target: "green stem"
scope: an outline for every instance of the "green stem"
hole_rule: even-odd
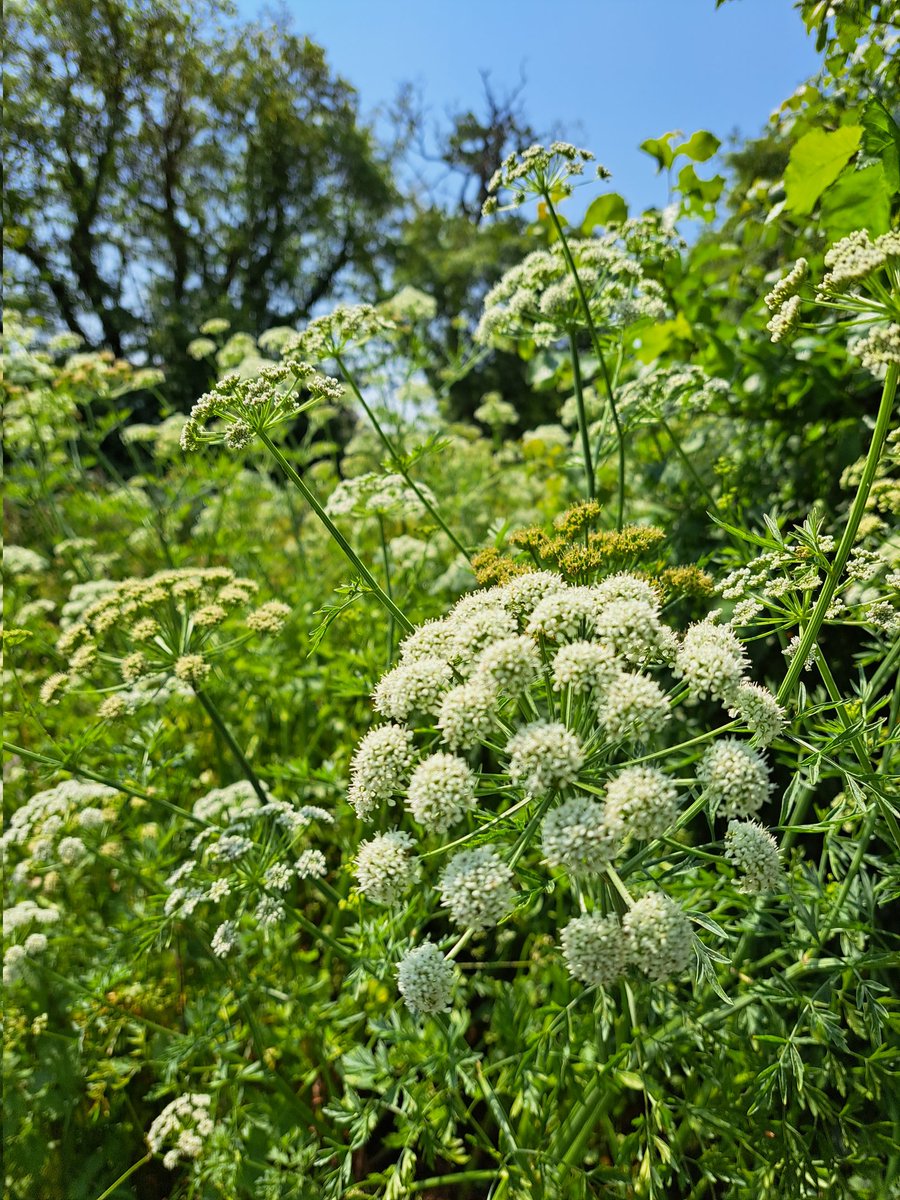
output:
[[[624,434],[616,405],[614,392],[596,328],[594,324],[588,301],[562,226],[548,191],[544,197],[569,270],[572,275],[604,381],[604,385],[617,436],[618,446],[618,481],[617,530],[621,531],[624,519],[625,475],[625,461]]]
[[[851,553],[866,506],[889,430],[900,368],[895,362],[888,367],[872,438],[857,492],[851,508],[843,534],[830,570],[778,693],[778,700],[783,703],[793,692],[815,643]]]
[[[714,495],[702,479],[682,446],[680,441],[667,422],[663,420],[662,425],[666,434],[693,481],[706,497],[715,513],[719,514],[719,508]]]
[[[333,539],[365,582],[369,589],[404,632],[411,632],[413,627],[411,623],[386,593],[353,549],[350,544],[325,511],[318,499],[280,449],[272,441],[264,431],[259,436],[288,478],[300,492],[326,528]]]
[[[470,553],[450,528],[434,506],[411,477],[406,467],[404,460],[391,439],[384,430],[340,356],[335,355],[336,362],[353,394],[362,406],[389,455],[393,464],[416,495],[426,510],[445,533],[460,553],[468,560]]]
[[[134,1173],[151,1160],[152,1155],[148,1152],[143,1158],[133,1164],[109,1187],[96,1199],[99,1200],[107,1200],[118,1188],[122,1184],[128,1180]]]
[[[385,589],[389,598],[393,600],[393,595],[391,583],[391,569],[390,558],[385,531],[383,518],[379,513],[378,522],[385,579]],[[393,659],[394,645],[394,622],[393,615],[389,613],[388,618],[387,641],[388,645],[387,664],[389,668]]]
[[[203,689],[195,685],[194,690],[197,697],[212,721],[214,726],[239,764],[262,804],[268,804],[270,799],[252,766],[221,715],[218,709]]]
[[[79,778],[86,779],[105,785],[127,796],[136,798],[162,807],[187,820],[204,827],[208,824],[191,813],[152,793],[143,790],[124,781],[94,771],[64,759],[56,759],[4,740],[2,744],[4,751],[30,761],[66,772]]]
[[[596,492],[594,471],[590,445],[579,356],[574,332],[569,331],[569,341],[578,417],[578,422],[589,500],[594,500]]]

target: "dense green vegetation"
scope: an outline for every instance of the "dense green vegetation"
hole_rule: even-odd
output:
[[[379,144],[319,48],[281,28],[239,27],[223,9],[197,15],[173,4],[47,2],[11,12],[7,123],[9,280],[3,339],[5,488],[5,1190],[12,1200],[447,1198],[891,1198],[900,1194],[897,971],[900,886],[900,453],[900,100],[891,5],[802,3],[799,12],[822,52],[822,73],[788,99],[759,137],[726,154],[710,131],[651,135],[642,146],[669,180],[669,207],[635,215],[591,154],[563,142],[538,145],[516,98],[494,95],[450,123],[441,155],[460,183],[453,201],[409,188],[414,105],[397,108],[391,145]]]

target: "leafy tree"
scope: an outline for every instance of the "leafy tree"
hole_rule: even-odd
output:
[[[395,199],[389,166],[359,119],[356,92],[331,72],[320,47],[280,26],[235,25],[227,8],[183,6],[175,0],[45,0],[10,12],[6,137],[9,168],[7,223],[15,305],[80,334],[88,345],[106,345],[116,353],[143,354],[168,366],[174,399],[189,400],[205,382],[204,371],[190,363],[183,351],[204,318],[218,316],[251,333],[302,320],[319,300],[346,284],[372,278],[381,229]]]

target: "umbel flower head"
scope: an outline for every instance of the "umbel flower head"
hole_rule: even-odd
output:
[[[153,1121],[147,1133],[147,1143],[152,1155],[162,1155],[164,1166],[173,1170],[179,1162],[199,1158],[205,1142],[213,1132],[214,1124],[210,1115],[211,1098],[208,1094],[192,1093],[181,1096],[169,1103]]]
[[[451,1008],[452,990],[456,973],[453,965],[433,943],[427,941],[406,954],[397,966],[398,988],[408,1007],[415,1014],[428,1014],[447,1011]]]
[[[873,239],[867,230],[857,230],[840,239],[826,252],[824,260],[827,271],[815,291],[814,304],[844,314],[856,325],[870,323],[869,333],[851,345],[851,350],[860,356],[864,366],[875,374],[880,374],[886,366],[900,362],[900,230],[892,230]],[[764,300],[773,313],[767,327],[774,343],[793,334],[801,322],[804,300],[803,291],[809,272],[808,262],[801,258],[786,276],[777,282]]]
[[[361,346],[371,339],[392,331],[396,325],[389,317],[384,307],[380,311],[370,304],[349,305],[339,304],[329,313],[311,320],[304,330],[293,335],[284,345],[284,354],[290,358],[322,363],[340,357],[350,346]]]
[[[489,345],[497,339],[530,339],[539,345],[553,345],[569,333],[587,327],[582,300],[560,243],[547,250],[534,251],[502,277],[485,298],[484,311],[475,335],[477,341]],[[571,240],[569,246],[595,327],[601,330],[621,329],[642,319],[659,319],[667,312],[662,287],[646,275],[638,259],[623,247],[619,230],[595,238]]]
[[[679,908],[658,890],[638,901],[620,922],[600,916],[622,908],[622,881],[612,877],[633,842],[645,842],[652,864],[655,841],[675,831],[688,784],[680,741],[695,743],[699,708],[681,701],[722,697],[746,711],[748,729],[774,728],[782,717],[773,696],[749,682],[744,647],[730,626],[705,623],[682,637],[665,620],[661,587],[623,571],[591,584],[569,584],[552,571],[514,573],[502,583],[463,596],[444,617],[415,628],[399,646],[399,664],[384,675],[374,691],[376,709],[391,721],[366,733],[351,761],[349,799],[360,818],[375,823],[374,835],[361,844],[355,866],[361,892],[380,903],[391,902],[415,886],[419,904],[397,918],[444,928],[446,938],[475,935],[503,944],[496,925],[512,926],[543,889],[554,891],[554,911],[571,904],[571,921],[559,938],[573,979],[603,986],[627,969],[654,979],[677,977],[691,960],[692,928]],[[729,817],[753,813],[769,794],[768,768],[761,752],[742,738],[713,740],[702,755],[691,791]],[[445,945],[434,932],[435,945],[420,957],[439,970]],[[584,898],[597,905],[597,917],[584,913]],[[667,762],[666,738],[678,748]]]
[[[759,822],[730,820],[725,837],[725,853],[742,875],[742,890],[752,894],[778,890],[784,881],[777,841]]]
[[[245,449],[259,434],[267,434],[276,427],[321,402],[337,402],[343,397],[343,386],[336,380],[318,373],[309,363],[296,359],[287,359],[281,363],[265,367],[254,377],[246,378],[234,373],[225,376],[195,403],[181,433],[181,446],[186,451],[196,450],[200,445],[222,443],[231,450]]]
[[[290,614],[290,607],[274,600],[254,608],[253,603],[258,585],[225,567],[167,569],[142,579],[127,579],[104,589],[61,634],[56,648],[68,661],[70,670],[52,675],[43,689],[44,703],[52,703],[60,693],[88,680],[107,694],[98,715],[111,719],[153,701],[158,704],[177,691],[203,684],[218,657],[255,636],[277,634]]]
[[[572,193],[572,179],[584,174],[585,166],[595,160],[593,153],[562,141],[554,141],[548,148],[536,143],[519,153],[512,153],[506,157],[488,184],[488,198],[483,205],[484,215],[500,210],[499,196],[504,190],[512,193],[510,203],[503,207],[512,208],[522,205],[528,195],[560,197]],[[599,164],[596,169],[597,178],[609,178],[609,172]]]

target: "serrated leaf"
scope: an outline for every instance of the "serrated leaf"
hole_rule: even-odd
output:
[[[860,125],[845,125],[833,131],[813,129],[798,140],[792,148],[784,178],[786,196],[785,208],[796,215],[809,215],[824,191],[836,180],[851,157],[859,148],[863,131]]]

